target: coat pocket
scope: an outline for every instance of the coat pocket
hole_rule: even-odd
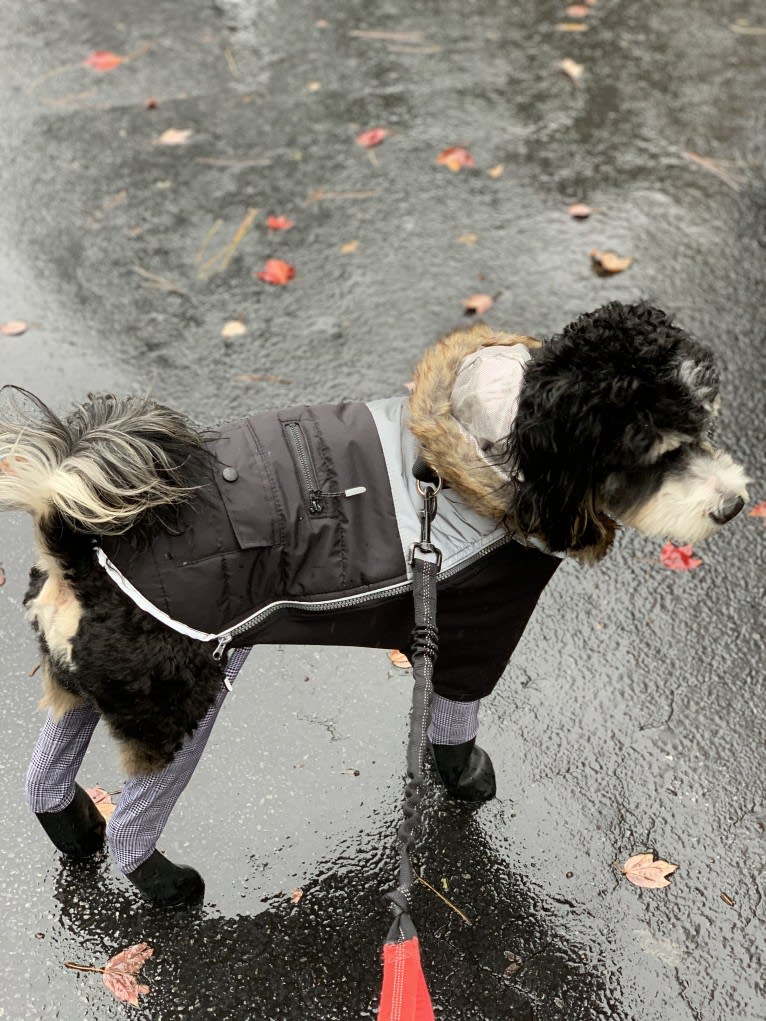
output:
[[[218,461],[215,471],[215,482],[232,529],[241,550],[271,547],[281,543],[282,533],[279,506],[274,481],[256,436],[248,423],[244,422],[221,431],[213,446],[213,451]]]

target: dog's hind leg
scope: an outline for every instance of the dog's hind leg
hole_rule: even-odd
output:
[[[89,704],[83,702],[57,718],[50,712],[35,747],[26,777],[26,800],[55,846],[63,853],[76,858],[86,857],[101,849],[104,841],[105,821],[88,795],[76,783],[76,777],[91,738],[100,717]]]
[[[126,780],[108,827],[108,838],[111,852],[119,868],[142,894],[153,903],[169,906],[188,904],[201,900],[204,893],[204,881],[197,871],[189,866],[175,864],[163,856],[156,846],[173,808],[189,782],[199,762],[228,690],[222,684],[217,698],[197,727],[168,765],[158,773],[137,775]],[[226,670],[226,680],[233,680],[250,650],[238,649],[231,653]]]

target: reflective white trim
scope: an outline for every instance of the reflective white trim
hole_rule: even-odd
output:
[[[175,620],[148,600],[119,570],[108,558],[101,547],[96,546],[96,554],[98,562],[105,570],[115,584],[140,608],[170,628],[184,635],[204,641],[211,641],[219,638],[218,635],[200,631]]]

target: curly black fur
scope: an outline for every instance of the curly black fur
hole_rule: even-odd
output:
[[[517,522],[526,533],[541,535],[554,550],[584,550],[612,536],[616,525],[599,506],[599,491],[613,471],[629,472],[644,465],[651,449],[667,431],[698,436],[710,418],[710,403],[718,390],[718,378],[711,352],[674,325],[664,312],[645,303],[626,305],[615,302],[579,317],[535,352],[527,369],[518,412],[508,444],[508,457],[521,478],[512,508]]]
[[[223,679],[223,667],[212,659],[208,646],[168,628],[141,610],[114,585],[100,568],[94,567],[91,541],[62,527],[57,530],[51,553],[66,566],[64,576],[84,611],[79,628],[72,642],[72,664],[51,655],[41,634],[39,638],[51,679],[65,690],[93,703],[118,739],[129,746],[134,771],[147,772],[160,769],[168,763],[211,706]],[[33,568],[25,605],[38,595],[47,574]]]

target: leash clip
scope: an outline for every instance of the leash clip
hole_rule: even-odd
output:
[[[408,562],[411,566],[418,560],[427,563],[434,563],[437,571],[441,568],[442,558],[442,552],[429,541],[420,540],[412,543],[409,550]],[[428,557],[433,557],[433,560],[429,560]]]

